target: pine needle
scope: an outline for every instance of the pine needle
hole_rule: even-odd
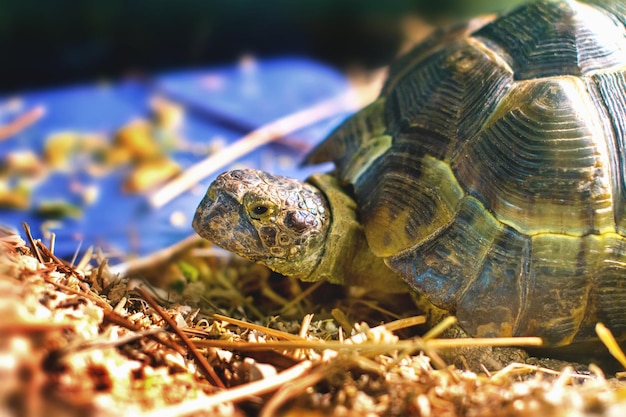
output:
[[[618,360],[621,365],[626,369],[626,356],[614,337],[612,333],[605,325],[601,323],[597,323],[595,329],[598,336],[603,343],[607,348],[613,357]]]

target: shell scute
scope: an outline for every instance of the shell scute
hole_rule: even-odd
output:
[[[387,95],[386,118],[388,130],[394,136],[402,135],[412,137],[422,152],[445,159],[451,150],[476,134],[513,82],[513,75],[509,68],[503,65],[487,52],[478,48],[466,39],[452,44],[447,48],[437,52],[419,62],[414,69],[395,82],[395,88]]]
[[[478,337],[509,337],[518,335],[518,330],[515,326],[520,316],[522,308],[526,301],[527,284],[530,271],[530,238],[509,227],[503,227],[498,230],[497,234],[485,256],[481,267],[471,285],[467,286],[466,290],[457,296],[457,307],[456,314],[459,318],[460,325],[470,333]]]
[[[475,32],[472,36],[479,39],[506,59],[514,70],[516,80],[526,80],[544,77],[563,75],[584,75],[593,71],[619,67],[626,65],[626,41],[624,25],[616,17],[602,9],[576,1],[545,1],[529,3],[498,19]]]
[[[388,259],[388,265],[402,276],[411,280],[410,284],[429,297],[430,301],[437,306],[452,311],[456,310],[457,299],[475,279],[499,231],[501,226],[484,208],[480,202],[471,197],[466,197],[460,203],[459,210],[450,223],[424,244],[407,250]]]
[[[531,265],[534,273],[528,277],[528,295],[523,312],[517,324],[519,334],[535,334],[543,338],[549,345],[560,346],[572,343],[576,337],[580,341],[584,341],[585,336],[589,336],[589,328],[584,335],[578,332],[590,306],[590,294],[596,269],[596,259],[593,255],[605,239],[601,236],[590,235],[583,238],[556,234],[544,234],[532,237]],[[616,329],[619,335],[623,329]]]
[[[626,235],[626,151],[626,68],[618,71],[593,74],[587,81],[591,95],[606,127],[609,162],[611,166],[611,177],[615,223],[620,234]]]
[[[490,120],[472,142],[459,149],[451,164],[457,178],[467,192],[477,197],[503,222],[527,234],[548,232],[565,233],[581,236],[589,233],[614,231],[611,148],[599,114],[580,79],[575,77],[560,77],[555,79],[519,83],[503,101]]]
[[[358,200],[363,202],[360,210],[368,241],[373,252],[378,256],[385,257],[394,255],[421,242],[449,223],[457,212],[459,203],[464,194],[448,164],[430,156],[420,156],[407,145],[407,149],[396,146],[386,152],[384,157],[376,160],[355,185],[354,190]]]

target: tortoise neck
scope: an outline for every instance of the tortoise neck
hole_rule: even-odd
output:
[[[357,218],[357,204],[345,191],[340,185],[335,177],[327,174],[317,174],[310,177],[308,181],[317,187],[326,197],[331,213],[331,222],[327,233],[323,256],[318,264],[306,280],[313,281],[323,279],[331,283],[352,286],[358,286],[370,290],[380,290],[393,293],[409,291],[407,285],[392,271],[388,268],[383,259],[376,256],[372,253],[367,242],[363,228]]]

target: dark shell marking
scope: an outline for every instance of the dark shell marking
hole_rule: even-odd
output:
[[[474,336],[538,335],[552,346],[595,340],[594,325],[601,320],[621,339],[626,339],[626,158],[626,7],[622,1],[541,1],[531,2],[490,21],[474,21],[450,31],[439,32],[394,64],[380,98],[336,130],[309,158],[309,162],[336,161],[338,178],[353,189],[371,249],[436,305],[455,313],[464,329]]]

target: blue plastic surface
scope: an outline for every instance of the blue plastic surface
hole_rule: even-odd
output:
[[[26,93],[18,97],[22,101],[21,110],[41,105],[46,108],[46,116],[15,136],[0,142],[0,156],[15,150],[31,150],[40,154],[49,135],[63,131],[101,134],[111,139],[116,131],[133,119],[149,117],[149,99],[159,94],[180,104],[187,110],[181,133],[187,141],[203,145],[217,138],[227,144],[234,142],[247,132],[273,120],[336,96],[349,88],[344,76],[318,63],[302,59],[276,59],[220,68],[194,70],[158,75],[150,79],[129,79],[110,84],[83,85]],[[158,210],[149,208],[145,196],[124,193],[121,186],[124,172],[115,172],[104,177],[94,177],[80,169],[65,173],[56,172],[38,185],[33,197],[33,206],[42,201],[58,199],[69,201],[76,197],[72,190],[77,183],[83,186],[96,185],[100,195],[93,204],[85,206],[79,218],[63,218],[52,230],[56,235],[56,254],[68,258],[80,247],[99,246],[110,254],[144,254],[167,246],[193,233],[190,223],[196,207],[213,176]],[[304,178],[316,168],[301,169],[297,165],[307,150],[275,143],[265,146],[236,162],[237,166],[255,167],[279,174]],[[296,139],[310,149],[348,115],[338,115],[297,132]],[[0,210],[0,222],[19,230],[23,221],[29,222],[35,237],[41,237],[41,227],[45,220],[28,211]],[[205,157],[186,151],[176,151],[171,157],[185,168]],[[0,101],[0,125],[16,117],[8,103],[13,97],[2,97]],[[169,221],[174,212],[184,216],[185,221],[178,226]]]

